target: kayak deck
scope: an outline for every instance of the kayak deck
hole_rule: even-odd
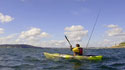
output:
[[[75,56],[67,54],[66,54],[52,53],[53,54],[45,52],[43,53],[46,58],[51,59],[62,58],[67,59],[71,59],[84,60],[99,60],[97,61],[102,60],[102,57],[104,57],[100,55],[96,56]]]

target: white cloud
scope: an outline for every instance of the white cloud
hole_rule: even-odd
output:
[[[0,37],[0,44],[27,44],[35,46],[44,47],[52,47],[52,48],[54,47],[59,48],[63,48],[67,47],[68,49],[69,45],[65,39],[61,40],[56,40],[49,39],[50,37],[51,35],[46,32],[44,32],[39,28],[30,28],[29,30],[23,31],[17,34],[7,35],[9,36],[4,37]],[[66,32],[65,32],[71,41],[73,40],[74,41],[78,40],[76,41],[82,40],[83,36],[85,36],[88,32],[88,31],[83,29],[85,28],[79,25],[78,26],[74,26],[68,27],[65,28]],[[48,38],[49,40],[48,40],[44,38]],[[74,47],[74,44],[73,45]]]
[[[80,31],[84,29],[83,26],[79,25],[74,26],[76,25],[74,25],[70,27],[66,27],[65,30],[68,31]]]
[[[46,38],[50,36],[48,33],[44,32],[41,32],[43,31],[39,28],[32,28],[26,31],[21,32],[20,36],[19,37],[19,38],[30,39],[34,39],[38,37],[39,38]]]
[[[96,43],[96,47],[111,47],[113,45],[112,41],[108,39],[105,39]]]
[[[109,28],[118,28],[118,25],[111,24],[106,26]]]
[[[123,28],[122,28],[117,25],[111,24],[106,26],[109,28],[110,28],[110,29],[106,31],[106,35],[104,40],[98,43],[102,46],[105,47],[107,47],[105,46],[110,47],[114,45],[117,45],[122,42],[125,41],[125,31],[124,33]]]
[[[53,47],[58,48],[62,48],[66,47],[66,44],[64,40],[52,40],[48,41],[42,41],[41,44],[43,47],[46,47],[55,48]]]
[[[61,40],[52,40],[50,36],[52,36],[46,32],[44,32],[39,28],[31,28],[25,31],[19,32],[21,33],[9,35],[5,37],[0,37],[0,44],[27,44],[40,47],[50,47],[54,48],[52,47],[61,48],[68,48],[69,46],[69,45],[65,39]],[[108,47],[119,43],[123,41],[125,41],[125,32],[123,32],[123,29],[121,27],[117,26],[113,26],[113,23],[111,27],[111,25],[107,28],[111,28],[107,31],[106,32],[107,36],[106,37],[108,38],[103,38],[105,39],[98,42],[94,42],[94,40],[90,45],[93,47]],[[84,27],[80,25],[72,25],[74,26],[67,27],[65,28],[65,32],[64,32],[67,36],[69,40],[70,40],[72,45],[75,46],[76,43],[81,43],[79,44],[83,47],[85,47],[86,43],[85,41],[85,43],[81,42],[85,35],[86,36],[88,34],[88,30],[84,29]],[[4,29],[0,28],[0,32],[1,34],[4,33]]]
[[[122,33],[122,28],[114,28],[107,31],[108,36],[114,36],[118,35]]]
[[[108,28],[112,28],[107,31],[106,32],[108,36],[125,36],[125,32],[123,32],[123,29],[117,25],[114,25],[112,24],[107,26]]]
[[[41,38],[46,38],[51,36],[47,33],[45,31],[44,33],[43,31],[40,35]]]
[[[64,41],[53,40],[44,42],[45,38],[50,38],[51,35],[46,32],[44,32],[39,28],[31,28],[31,29],[24,31],[21,32],[17,34],[12,34],[4,37],[0,37],[0,44],[27,44],[35,46],[44,47],[42,46],[49,47],[54,46],[52,47],[56,46],[54,47],[60,46],[65,44],[63,43],[64,44],[60,44]],[[3,29],[1,27],[0,31],[2,34]]]
[[[102,42],[99,42],[99,45],[103,47],[109,47],[117,45],[122,42],[125,41],[119,38],[115,38],[113,37],[111,38],[104,39]]]
[[[125,32],[121,32],[123,33],[120,33],[114,36],[120,36],[123,37],[121,36],[125,37]]]
[[[0,28],[0,34],[3,34],[4,33],[4,29],[2,28]]]
[[[70,27],[66,27],[65,30],[66,32],[65,33],[71,41],[81,41],[85,35],[86,36],[88,34],[88,30],[85,30],[83,26],[79,25],[74,26],[74,25]]]
[[[53,47],[51,48],[55,47],[58,48],[62,48],[67,47],[65,45],[65,43],[66,45],[65,40],[53,40],[49,39],[51,35],[46,32],[44,32],[39,28],[30,28],[29,30],[23,31],[17,34],[12,34],[4,37],[0,37],[0,44],[27,44],[40,47]],[[1,28],[0,30],[2,30]],[[47,40],[48,39],[50,40]]]
[[[2,23],[6,23],[11,21],[15,19],[14,18],[8,15],[3,15],[5,14],[0,13],[0,22]]]
[[[15,44],[15,39],[17,35],[18,34],[12,34],[4,37],[0,37],[0,44]]]
[[[43,38],[49,38],[51,35],[45,32],[41,32],[43,31],[39,28],[32,28],[26,31],[22,31],[19,35],[16,40],[17,43],[24,44],[28,44],[36,46],[43,46],[41,45],[40,44]]]
[[[26,38],[34,36],[36,36],[40,35],[41,31],[39,28],[32,28],[29,30],[21,32],[20,37],[21,38]]]

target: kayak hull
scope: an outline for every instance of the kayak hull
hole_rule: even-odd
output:
[[[49,53],[45,52],[43,53],[46,58],[49,59],[55,59],[62,58],[67,59],[71,59],[84,60],[94,60],[98,61],[102,60],[103,56],[100,55],[96,56],[75,56],[67,54],[63,54],[55,53]]]

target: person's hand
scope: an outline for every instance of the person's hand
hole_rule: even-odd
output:
[[[72,45],[69,46],[72,47]]]
[[[72,49],[72,45],[70,45],[70,48],[72,52],[73,47]]]

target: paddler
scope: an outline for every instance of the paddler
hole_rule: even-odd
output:
[[[81,48],[79,44],[78,45],[77,43],[75,48],[72,48],[72,44],[71,47],[70,45],[72,52],[73,50],[74,56],[79,55],[83,55],[83,48]]]

